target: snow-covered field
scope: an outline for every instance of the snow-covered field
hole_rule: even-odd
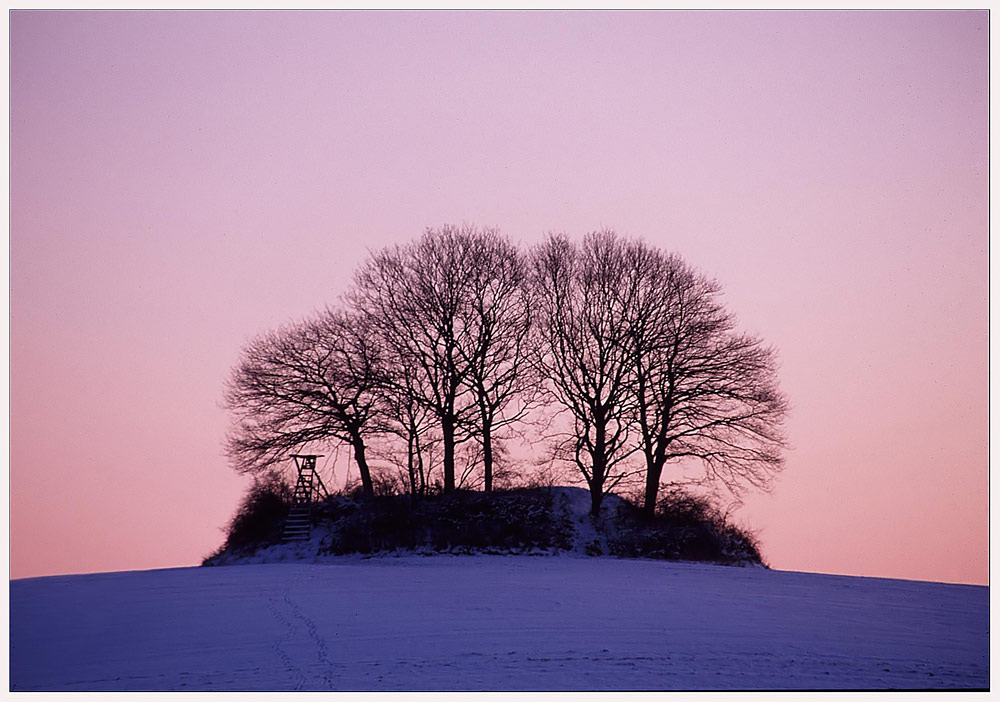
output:
[[[988,589],[984,587],[774,571],[681,563],[573,556],[410,556],[395,558],[340,558],[328,563],[282,563],[65,576],[19,580],[10,583],[11,686],[12,690],[635,690],[988,688]]]

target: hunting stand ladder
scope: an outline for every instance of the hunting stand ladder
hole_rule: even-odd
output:
[[[329,493],[316,470],[316,460],[320,455],[291,455],[296,463],[298,478],[293,492],[292,503],[284,528],[283,538],[284,542],[309,540],[311,534],[312,508],[315,501],[324,497],[328,497]]]

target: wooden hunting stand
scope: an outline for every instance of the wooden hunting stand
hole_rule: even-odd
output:
[[[291,455],[296,463],[298,478],[293,492],[292,503],[285,525],[283,535],[284,542],[309,540],[311,534],[312,508],[314,502],[321,498],[328,497],[329,493],[316,470],[316,460],[320,455],[297,455]]]

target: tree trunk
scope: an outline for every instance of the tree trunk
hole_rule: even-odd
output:
[[[606,477],[605,457],[595,451],[592,455],[592,476],[588,482],[591,495],[591,514],[595,518],[599,516],[604,493],[603,488]]]
[[[442,420],[443,459],[444,479],[444,493],[455,491],[455,433],[454,418],[450,416],[446,415]]]
[[[407,464],[410,493],[410,500],[411,504],[415,504],[417,498],[416,475],[416,471],[414,449],[414,439],[411,432],[407,438],[408,452],[408,460]]]
[[[483,416],[483,444],[484,482],[484,490],[488,493],[492,491],[493,487],[493,453],[491,432],[487,418]]]
[[[355,437],[353,444],[356,462],[358,466],[362,482],[363,494],[366,497],[373,497],[374,493],[372,480],[366,457],[366,447],[364,441],[361,437]]]
[[[591,454],[592,462],[592,478],[590,482],[591,500],[591,513],[595,518],[599,516],[601,503],[603,498],[603,487],[606,477],[607,466],[606,445],[606,427],[603,410],[599,407],[595,412],[595,438],[594,447]]]
[[[414,434],[414,441],[417,463],[417,468],[419,480],[419,493],[421,497],[425,496],[427,491],[426,476],[424,468],[422,449],[420,445],[419,434]]]
[[[591,508],[590,513],[594,518],[599,517],[600,513],[600,510],[603,498],[603,485],[600,487],[596,487],[595,485],[591,485]]]
[[[660,478],[662,474],[663,464],[649,463],[647,467],[646,482],[642,515],[646,518],[651,520],[655,515],[655,511]]]

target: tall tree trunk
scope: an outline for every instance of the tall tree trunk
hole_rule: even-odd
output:
[[[407,436],[408,456],[408,460],[407,464],[411,504],[415,504],[417,498],[416,477],[416,471],[414,451],[414,438],[412,432]]]
[[[426,494],[426,476],[424,468],[422,449],[420,443],[419,434],[414,433],[414,441],[417,463],[417,468],[419,480],[419,493],[422,498]]]
[[[596,518],[599,516],[603,498],[603,480],[601,486],[596,486],[596,484],[591,484],[591,507],[590,514]]]
[[[444,492],[448,493],[455,490],[455,435],[454,416],[446,415],[441,419],[442,427],[443,453],[444,485]]]
[[[493,487],[493,452],[490,422],[484,411],[482,418],[483,441],[484,485],[484,490],[488,493],[492,491]]]
[[[659,483],[663,468],[663,463],[657,463],[651,460],[647,465],[646,481],[642,514],[646,519],[651,519],[655,516],[655,512]]]
[[[363,439],[359,436],[355,436],[353,443],[355,459],[358,466],[362,482],[363,494],[366,497],[373,497],[374,493],[372,479],[366,457],[366,447]]]
[[[599,516],[601,504],[603,499],[603,487],[605,482],[607,469],[606,442],[606,429],[601,410],[598,410],[595,425],[595,440],[592,454],[592,479],[590,483],[591,499],[591,513],[595,518]]]

